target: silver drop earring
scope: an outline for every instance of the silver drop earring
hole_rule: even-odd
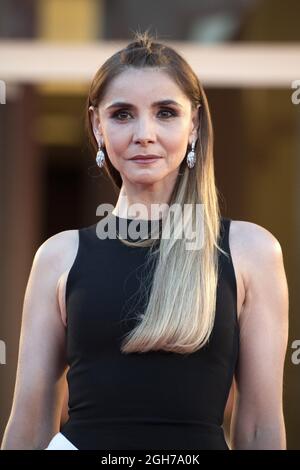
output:
[[[99,145],[98,151],[96,157],[96,161],[97,165],[101,168],[104,166],[105,160],[105,155],[101,147],[101,142]]]
[[[195,164],[196,160],[195,150],[194,152],[196,141],[193,141],[192,144],[192,148],[190,152],[188,153],[187,158],[187,164],[189,168],[193,168]]]

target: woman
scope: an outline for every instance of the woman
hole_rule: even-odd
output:
[[[137,34],[133,42],[107,60],[96,73],[91,85],[87,106],[88,131],[96,154],[96,161],[120,191],[116,206],[104,222],[116,223],[116,238],[100,238],[103,225],[98,224],[56,234],[44,242],[36,253],[25,296],[18,368],[13,407],[3,442],[6,449],[188,449],[286,449],[286,441],[282,401],[283,371],[287,342],[288,318],[288,292],[280,243],[269,231],[253,223],[233,220],[220,216],[213,167],[213,133],[207,99],[198,78],[183,58],[173,49],[152,40],[148,33]],[[174,237],[179,219],[170,218],[173,205],[192,208],[186,219],[196,234],[203,233],[201,248],[187,249],[185,237]],[[225,441],[222,423],[229,392],[232,386],[235,390],[230,443]],[[137,222],[148,230],[154,224],[156,237],[120,237],[120,228]],[[64,379],[68,366],[69,419],[60,427]],[[144,209],[142,214],[132,214],[135,203]],[[166,219],[169,223],[170,236],[164,237]],[[156,203],[162,206],[154,217],[152,210]],[[197,210],[202,207],[200,219]]]

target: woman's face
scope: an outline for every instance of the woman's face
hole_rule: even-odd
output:
[[[140,69],[136,68],[130,68],[113,79],[97,110],[91,109],[94,131],[99,130],[97,141],[101,135],[109,158],[113,166],[120,172],[123,182],[142,184],[153,184],[169,176],[176,177],[181,163],[186,154],[188,144],[197,138],[197,129],[198,125],[197,110],[192,112],[191,102],[183,93],[179,87],[166,73],[159,69],[149,68]],[[137,155],[155,155],[161,157],[149,163],[139,163],[131,158]]]

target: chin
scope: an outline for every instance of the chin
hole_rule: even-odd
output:
[[[156,176],[148,174],[143,175],[128,175],[127,177],[132,183],[137,184],[154,184],[161,180],[164,177],[161,175],[154,175]]]

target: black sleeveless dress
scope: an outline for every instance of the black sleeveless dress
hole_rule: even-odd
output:
[[[208,344],[194,353],[185,355],[164,351],[123,354],[119,349],[125,335],[134,325],[134,319],[124,320],[141,283],[141,274],[149,247],[139,248],[125,246],[119,239],[98,239],[96,224],[79,229],[79,245],[75,260],[69,272],[66,286],[68,382],[69,390],[69,418],[59,431],[80,450],[167,450],[229,449],[225,440],[222,426],[224,411],[238,358],[239,334],[237,315],[237,288],[232,259],[219,252],[219,273],[216,312],[214,327]],[[230,256],[229,237],[230,219],[221,217],[220,245]],[[131,221],[111,214],[117,223]]]

